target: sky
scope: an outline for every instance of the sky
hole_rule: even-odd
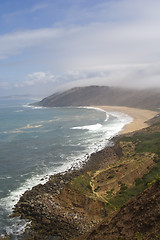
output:
[[[29,0],[25,1],[19,0],[0,0],[0,97],[10,95],[19,95],[28,94],[34,96],[44,96],[76,86],[99,85],[128,87],[141,88],[160,88],[160,0]]]

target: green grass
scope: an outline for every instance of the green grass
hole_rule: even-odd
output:
[[[81,193],[85,194],[88,193],[92,193],[92,189],[90,185],[91,177],[87,174],[83,175],[81,175],[79,176],[71,182],[70,186]]]
[[[122,141],[131,141],[135,144],[136,148],[135,149],[136,153],[148,152],[152,152],[158,154],[160,157],[160,133],[158,132],[154,133],[137,133],[132,137],[123,137],[119,140]]]
[[[157,133],[137,133],[132,137],[123,137],[119,140],[122,141],[129,141],[134,143],[136,147],[135,149],[136,153],[149,152],[155,153],[159,156],[158,157],[155,162],[157,164],[146,174],[144,174],[142,178],[139,178],[135,179],[135,185],[132,187],[127,189],[125,186],[121,184],[121,188],[119,192],[112,198],[108,200],[114,207],[119,208],[130,199],[146,189],[150,183],[156,179],[156,177],[160,175],[160,133],[156,132]]]
[[[116,196],[111,199],[108,200],[110,204],[112,204],[115,208],[119,208],[123,206],[124,204],[125,203],[131,199],[131,198],[135,196],[141,192],[145,189],[145,186],[143,185],[139,185],[138,187],[136,186],[132,186],[134,187],[124,190],[120,190],[117,194]]]
[[[160,174],[160,160],[156,165],[156,166],[151,169],[147,174],[143,175],[143,176],[140,180],[140,178],[135,179],[135,186],[132,187],[127,189],[127,188],[124,187],[126,186],[122,186],[120,190],[116,195],[116,196],[111,199],[108,200],[114,207],[119,208],[125,203],[133,197],[145,190],[151,182],[155,180]]]
[[[159,156],[155,160],[156,165],[146,174],[141,178],[139,178],[135,179],[135,184],[133,187],[129,188],[123,183],[121,183],[121,188],[119,192],[114,197],[110,196],[112,198],[108,199],[108,200],[110,204],[106,204],[107,208],[110,208],[111,205],[116,208],[119,208],[130,199],[146,189],[150,183],[156,179],[156,177],[160,175],[160,134],[159,132],[153,133],[146,133],[138,132],[131,137],[124,137],[120,138],[120,141],[128,141],[133,142],[134,145],[135,143],[135,152],[137,153],[141,153],[148,152],[155,153]],[[71,182],[71,187],[83,194],[91,194],[92,190],[90,186],[91,177],[87,174],[78,177]],[[113,178],[114,176],[112,173],[109,177],[109,178]],[[109,191],[108,195],[112,195]],[[99,190],[99,187],[94,191]],[[122,165],[120,165],[116,167],[120,167]]]
[[[113,174],[109,176],[108,179],[110,179],[114,178],[114,174]]]
[[[114,189],[112,189],[106,192],[106,196],[107,198],[111,198],[113,193]]]
[[[136,178],[135,181],[135,185],[137,186],[143,183],[143,180],[140,178]]]

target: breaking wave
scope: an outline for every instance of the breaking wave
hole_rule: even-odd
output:
[[[97,123],[97,124],[92,125],[80,126],[70,128],[75,130],[77,129],[82,130],[87,130],[94,131],[98,130],[103,126],[101,124]]]

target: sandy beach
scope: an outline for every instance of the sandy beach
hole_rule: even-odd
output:
[[[95,106],[102,109],[106,111],[115,112],[121,112],[126,114],[132,117],[134,121],[129,124],[127,124],[122,132],[123,133],[127,133],[142,129],[143,128],[147,127],[149,125],[146,123],[144,123],[148,120],[152,118],[159,113],[157,112],[148,110],[133,108],[117,106]]]

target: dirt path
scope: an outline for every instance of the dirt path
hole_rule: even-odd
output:
[[[104,202],[108,204],[113,208],[115,209],[115,207],[109,202],[107,202],[109,201],[100,194],[96,191],[95,190],[95,186],[94,181],[95,177],[99,175],[101,173],[107,170],[112,168],[114,166],[110,166],[110,167],[96,171],[92,177],[90,183],[90,184],[93,194],[95,194],[97,198],[102,200]]]

